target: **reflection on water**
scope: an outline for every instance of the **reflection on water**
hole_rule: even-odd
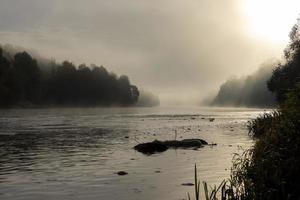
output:
[[[237,151],[240,146],[246,148],[251,145],[251,140],[247,135],[247,131],[245,125],[248,120],[258,115],[263,110],[237,109],[217,109],[181,107],[177,108],[168,107],[164,108],[81,108],[6,110],[0,110],[0,199],[58,199],[116,199],[120,200],[133,199],[181,199],[185,197],[187,192],[192,192],[193,187],[181,186],[182,183],[193,182],[193,165],[197,162],[200,178],[214,185],[228,176],[230,170],[232,154]],[[219,144],[215,147],[205,147],[198,150],[169,150],[163,153],[150,156],[146,156],[134,151],[132,147],[139,142],[151,141],[155,139],[174,139],[175,129],[180,139],[191,138],[200,138]],[[121,170],[128,172],[128,176],[119,176],[115,173]],[[215,117],[215,122],[209,122],[208,117]]]

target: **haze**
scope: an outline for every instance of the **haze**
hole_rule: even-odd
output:
[[[258,69],[259,65],[270,58],[280,58],[282,51],[288,40],[288,34],[298,15],[296,8],[300,4],[293,0],[287,1],[280,0],[275,2],[268,0],[257,1],[239,0],[228,1],[220,0],[154,0],[150,1],[142,0],[63,0],[1,0],[0,7],[0,43],[7,43],[37,50],[43,57],[52,57],[59,61],[66,59],[70,60],[77,64],[82,63],[103,65],[110,70],[120,74],[127,74],[133,83],[144,89],[152,91],[160,96],[162,104],[175,103],[194,103],[206,96],[215,92],[220,84],[233,75],[239,76],[251,73]]]

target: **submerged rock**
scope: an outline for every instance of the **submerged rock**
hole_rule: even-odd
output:
[[[124,171],[120,171],[116,173],[121,176],[128,175],[128,173]]]
[[[194,183],[183,183],[180,185],[185,186],[194,186]]]
[[[164,144],[168,147],[173,148],[188,148],[201,147],[206,144],[207,144],[207,142],[203,140],[199,139],[186,139],[182,140],[174,140],[161,142]]]
[[[153,154],[159,152],[163,152],[167,150],[169,148],[160,141],[156,140],[155,141],[146,143],[142,143],[135,146],[134,149],[142,153],[147,154]]]
[[[134,147],[134,149],[142,153],[147,154],[152,154],[165,151],[169,148],[199,148],[204,146],[202,145],[206,145],[208,144],[205,140],[199,139],[185,139],[183,140],[178,140],[160,141],[156,140],[152,142],[145,143],[139,144]]]

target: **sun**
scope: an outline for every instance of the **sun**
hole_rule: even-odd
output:
[[[300,8],[300,0],[241,0],[242,12],[246,20],[246,28],[250,31],[251,35],[255,37],[269,40],[273,42],[282,43],[286,43],[288,40],[288,35],[293,25],[297,22],[296,19],[299,18]]]

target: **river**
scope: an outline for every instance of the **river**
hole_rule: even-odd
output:
[[[192,183],[194,177],[193,164],[197,163],[199,179],[212,185],[217,184],[229,177],[233,154],[251,146],[253,142],[249,136],[246,125],[248,121],[259,115],[264,110],[257,109],[235,108],[170,107],[157,107],[155,108],[76,108],[22,109],[0,110],[0,199],[7,200],[66,200],[70,199],[75,200],[83,199],[88,200],[169,200],[186,199],[188,191],[193,197],[193,187],[183,186],[182,183]],[[217,146],[206,146],[197,150],[187,149],[170,149],[165,152],[147,156],[133,150],[132,147],[138,143],[156,140],[170,140],[175,138],[175,130],[177,133],[177,139],[194,138],[200,138],[212,143],[217,143]],[[129,175],[122,176],[116,175],[117,171],[126,171]],[[216,118],[212,123],[209,118]]]

